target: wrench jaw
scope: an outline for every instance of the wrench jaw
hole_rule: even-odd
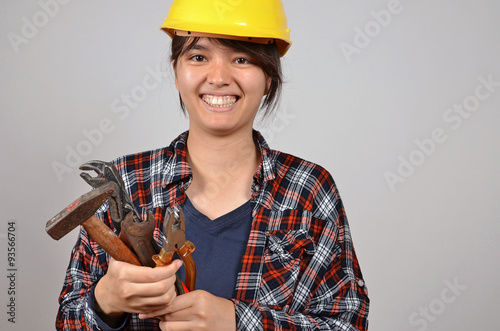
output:
[[[120,192],[119,194],[120,189],[116,188],[118,189],[108,198],[110,212],[112,221],[116,224],[120,222],[124,217],[121,206],[122,205],[120,197]],[[103,177],[92,177],[87,173],[82,172],[80,175],[90,186],[96,189],[100,187],[110,181],[109,181]]]
[[[112,163],[97,160],[93,160],[83,163],[79,168],[80,170],[85,171],[93,171],[100,177],[95,177],[93,178],[88,175],[87,174],[88,178],[94,179],[97,181],[101,178],[104,180],[108,181],[112,179],[109,175],[110,170],[106,171],[107,168],[114,167]],[[92,184],[86,180],[91,186],[92,186]]]
[[[105,178],[101,177],[92,177],[87,173],[82,172],[80,175],[84,180],[86,182],[92,187],[94,188],[98,188],[100,186],[104,185],[107,181]]]
[[[83,171],[93,171],[98,175],[95,177],[91,177],[88,173],[82,172],[80,175],[88,184],[95,188],[100,186],[109,181],[113,182],[117,185],[118,189],[109,200],[111,219],[115,224],[119,224],[126,216],[129,212],[133,212],[135,222],[141,223],[142,219],[138,213],[129,197],[125,191],[125,184],[115,165],[113,163],[96,160],[92,160],[81,165],[79,169]]]

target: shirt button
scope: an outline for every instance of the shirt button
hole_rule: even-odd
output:
[[[363,287],[365,284],[363,280],[361,279],[359,279],[358,282],[357,282],[360,287]]]
[[[259,191],[260,189],[260,185],[256,184],[255,187],[255,191]]]

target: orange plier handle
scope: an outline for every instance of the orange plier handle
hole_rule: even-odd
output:
[[[165,216],[163,227],[163,232],[164,236],[163,241],[162,248],[159,254],[152,256],[156,266],[165,266],[171,264],[173,259],[174,253],[177,253],[183,262],[185,269],[185,285],[188,291],[192,291],[195,289],[196,271],[196,266],[194,260],[191,255],[195,250],[194,244],[185,238],[185,220],[182,208],[176,206],[175,208],[169,209]],[[176,284],[179,293],[181,293],[179,284]]]
[[[184,245],[178,249],[175,249],[175,251],[179,256],[184,263],[185,271],[185,277],[184,284],[188,291],[192,291],[195,289],[196,273],[196,266],[191,254],[195,249],[195,247],[193,243],[189,241],[185,241]],[[166,266],[171,264],[173,260],[174,252],[168,252],[162,249],[159,254],[153,256],[153,259],[157,267],[161,267]]]

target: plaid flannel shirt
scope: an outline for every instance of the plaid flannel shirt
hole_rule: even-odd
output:
[[[330,174],[319,166],[290,155],[269,149],[263,137],[254,130],[254,138],[261,151],[262,161],[254,177],[251,200],[253,221],[245,254],[242,259],[233,301],[236,309],[238,330],[367,330],[369,301],[367,290],[356,258],[344,209],[335,184]],[[186,158],[187,131],[175,139],[169,147],[119,158],[115,161],[134,203],[145,217],[146,209],[153,211],[156,221],[155,240],[160,243],[161,228],[165,208],[184,203],[185,191],[191,182],[192,174]],[[101,330],[100,325],[88,299],[92,288],[106,272],[109,256],[82,230],[72,253],[63,289],[59,298],[60,304],[56,324],[57,330]],[[130,314],[125,330],[159,330],[158,320],[139,320],[136,314]],[[108,226],[112,227],[106,204],[96,213]]]

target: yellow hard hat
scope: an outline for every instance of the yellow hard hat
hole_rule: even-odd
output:
[[[287,27],[287,21],[282,1],[278,0],[174,0],[165,19],[161,28],[173,38],[174,35],[188,36],[211,37],[244,40],[259,43],[269,43],[276,42],[280,56],[284,55],[291,45],[290,36],[290,31]]]

